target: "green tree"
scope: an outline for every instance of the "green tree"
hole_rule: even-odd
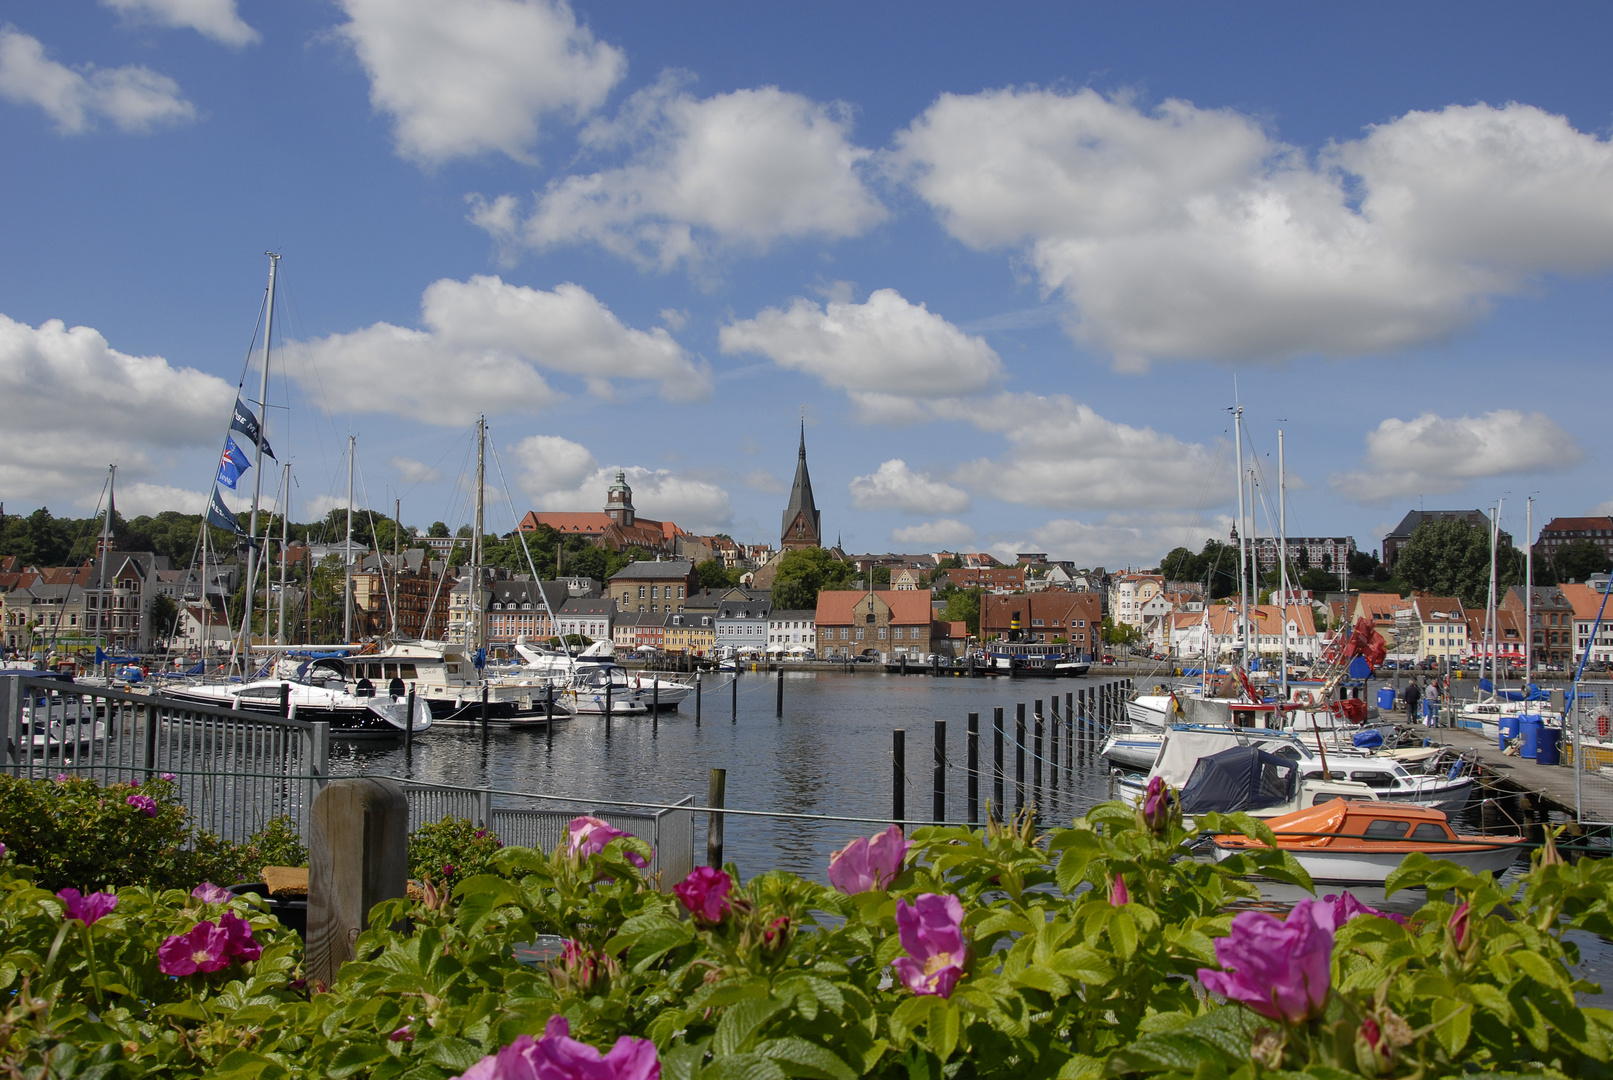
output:
[[[962,588],[950,587],[941,594],[946,603],[942,610],[941,618],[946,621],[961,621],[967,623],[969,634],[979,636],[980,610],[982,590],[978,588]]]
[[[845,588],[854,570],[851,564],[835,559],[827,550],[820,548],[807,548],[787,552],[780,558],[772,589],[772,600],[775,608],[791,610],[816,609],[818,593],[823,590]]]
[[[1300,575],[1298,583],[1300,588],[1307,589],[1319,595],[1324,593],[1339,591],[1339,582],[1336,576],[1323,570],[1307,569]]]
[[[705,589],[718,590],[735,586],[739,583],[740,575],[737,570],[729,570],[721,559],[713,558],[700,563],[695,567],[699,586]]]
[[[1129,646],[1141,641],[1144,637],[1141,629],[1126,623],[1118,623],[1107,615],[1103,621],[1102,637],[1105,644],[1110,645],[1124,645]]]
[[[1480,604],[1488,591],[1490,574],[1490,538],[1487,530],[1472,525],[1459,517],[1424,521],[1397,553],[1395,567],[1397,577],[1413,589],[1429,592],[1439,596],[1456,596],[1471,607]],[[1517,554],[1509,543],[1503,543],[1497,554],[1497,595],[1520,580]]]
[[[428,536],[434,538],[447,538],[450,534],[446,523],[439,520],[432,523],[428,531]]]
[[[158,642],[166,642],[174,631],[179,610],[173,599],[165,595],[158,595],[152,601],[148,615],[149,627],[153,641]]]
[[[1586,582],[1594,574],[1608,572],[1613,566],[1604,550],[1592,540],[1581,538],[1564,545],[1551,559],[1551,567],[1558,581]]]
[[[938,561],[937,569],[942,570],[963,569],[962,560],[956,555],[950,555]]]

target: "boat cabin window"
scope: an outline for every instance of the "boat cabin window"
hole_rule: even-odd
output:
[[[1441,826],[1432,822],[1421,824],[1412,832],[1411,840],[1449,840],[1446,830]]]
[[[453,675],[459,674],[460,669],[460,665],[456,663],[450,663],[446,665],[448,674]]]
[[[1394,786],[1394,778],[1392,774],[1377,770],[1359,770],[1351,773],[1350,778],[1354,781],[1366,784],[1374,788],[1388,788]]]
[[[398,674],[400,678],[407,680],[413,680],[418,678],[416,665],[411,663],[403,663],[399,665]]]
[[[1403,820],[1387,819],[1375,819],[1368,823],[1363,832],[1364,836],[1375,839],[1399,839],[1404,837],[1409,827],[1409,822]]]
[[[237,696],[241,698],[278,700],[280,695],[280,688],[278,684],[270,686],[249,687],[241,690]]]

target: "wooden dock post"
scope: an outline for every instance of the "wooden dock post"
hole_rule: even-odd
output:
[[[695,726],[699,727],[701,723],[702,697],[702,673],[696,673],[695,686]]]
[[[993,715],[993,792],[991,811],[1000,823],[1003,819],[1002,805],[1005,797],[1004,725],[1004,708],[994,706]]]
[[[1077,737],[1077,729],[1075,723],[1074,692],[1065,692],[1065,720],[1067,727],[1065,748],[1065,769],[1067,782],[1073,786],[1074,782],[1074,744]]]
[[[946,740],[947,724],[944,719],[933,720],[934,746],[934,764],[932,821],[938,824],[944,822],[946,815],[945,784],[946,768]]]
[[[1056,792],[1059,785],[1059,736],[1060,718],[1058,697],[1056,693],[1051,696],[1049,703],[1051,715],[1048,727],[1049,745],[1050,788]]]
[[[784,705],[784,672],[780,668],[777,673],[776,712],[776,717],[782,720]]]
[[[545,727],[546,741],[546,747],[552,748],[553,729],[554,723],[553,692],[553,686],[550,682],[545,688],[545,709],[546,723]]]
[[[404,739],[406,758],[412,751],[412,734],[416,697],[416,689],[411,685],[406,698],[406,723],[404,731]]]
[[[1032,802],[1039,801],[1042,789],[1043,769],[1044,720],[1042,699],[1036,699],[1034,703],[1033,720],[1032,763]]]
[[[737,685],[738,679],[738,664],[736,660],[736,669],[731,684],[731,722],[737,722],[737,701],[738,689]]]
[[[1016,811],[1024,808],[1026,801],[1025,787],[1026,773],[1026,704],[1020,701],[1016,706],[1015,739],[1015,779]]]
[[[394,781],[365,777],[329,781],[313,800],[310,825],[310,867],[306,943],[306,974],[310,985],[333,986],[340,966],[354,957],[354,943],[366,925],[371,906],[384,900],[406,896],[408,863],[408,803],[402,787]]]
[[[655,679],[652,684],[652,732],[658,731],[658,719],[660,710],[659,703],[659,681],[658,674],[651,676]]]
[[[289,699],[290,691],[290,683],[282,682],[279,689],[279,698],[280,708],[279,715],[283,718],[288,718],[290,715],[290,703]]]
[[[719,870],[723,864],[724,838],[723,834],[724,818],[720,811],[725,805],[726,779],[726,769],[710,768],[709,773],[708,796],[707,804],[710,809],[708,813],[707,866]]]
[[[979,713],[969,713],[967,719],[967,820],[970,825],[977,825],[979,820],[978,781],[979,753]]]
[[[610,738],[613,715],[613,693],[608,671],[605,686],[605,696],[604,709],[606,738]]]
[[[905,729],[898,728],[893,730],[893,820],[895,825],[905,833]]]
[[[489,686],[483,681],[480,708],[480,720],[484,735],[486,734],[488,726],[489,712]]]

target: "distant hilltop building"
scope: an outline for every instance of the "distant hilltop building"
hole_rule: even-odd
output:
[[[579,535],[617,551],[638,548],[650,554],[673,554],[679,537],[685,532],[674,523],[646,519],[637,515],[632,502],[632,491],[625,479],[625,471],[618,470],[614,483],[607,490],[606,506],[602,512],[582,512],[528,511],[519,525],[520,531],[531,532],[544,525],[566,535]]]
[[[806,458],[803,421],[798,456],[798,464],[789,501],[783,515],[780,548],[785,551],[822,547],[822,537],[819,512],[815,507]]]
[[[1450,519],[1460,519],[1487,532],[1491,526],[1490,517],[1482,510],[1475,509],[1463,511],[1450,510],[1438,511],[1410,511],[1395,528],[1383,538],[1382,563],[1386,569],[1392,568],[1397,553],[1422,523]],[[1500,537],[1503,545],[1510,545],[1512,541],[1509,533],[1502,531]]]
[[[1286,542],[1290,564],[1301,564],[1304,568],[1324,570],[1335,573],[1347,566],[1349,556],[1357,550],[1353,537],[1289,537]],[[1259,536],[1254,541],[1255,555],[1262,573],[1277,568],[1280,542],[1277,537]]]
[[[1606,554],[1613,558],[1613,517],[1556,517],[1543,527],[1534,548],[1534,556],[1549,558],[1554,556],[1565,546],[1578,540],[1588,540],[1598,546]]]

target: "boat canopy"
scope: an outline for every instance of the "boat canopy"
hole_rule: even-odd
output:
[[[1189,781],[1199,760],[1240,745],[1241,740],[1226,730],[1196,730],[1188,728],[1171,730],[1165,739],[1151,774],[1159,777],[1172,787],[1180,789]]]
[[[1299,771],[1295,761],[1264,752],[1253,746],[1239,746],[1199,759],[1188,782],[1181,791],[1180,802],[1183,813],[1193,815],[1214,812],[1247,812],[1284,804],[1293,800],[1297,790]]]

